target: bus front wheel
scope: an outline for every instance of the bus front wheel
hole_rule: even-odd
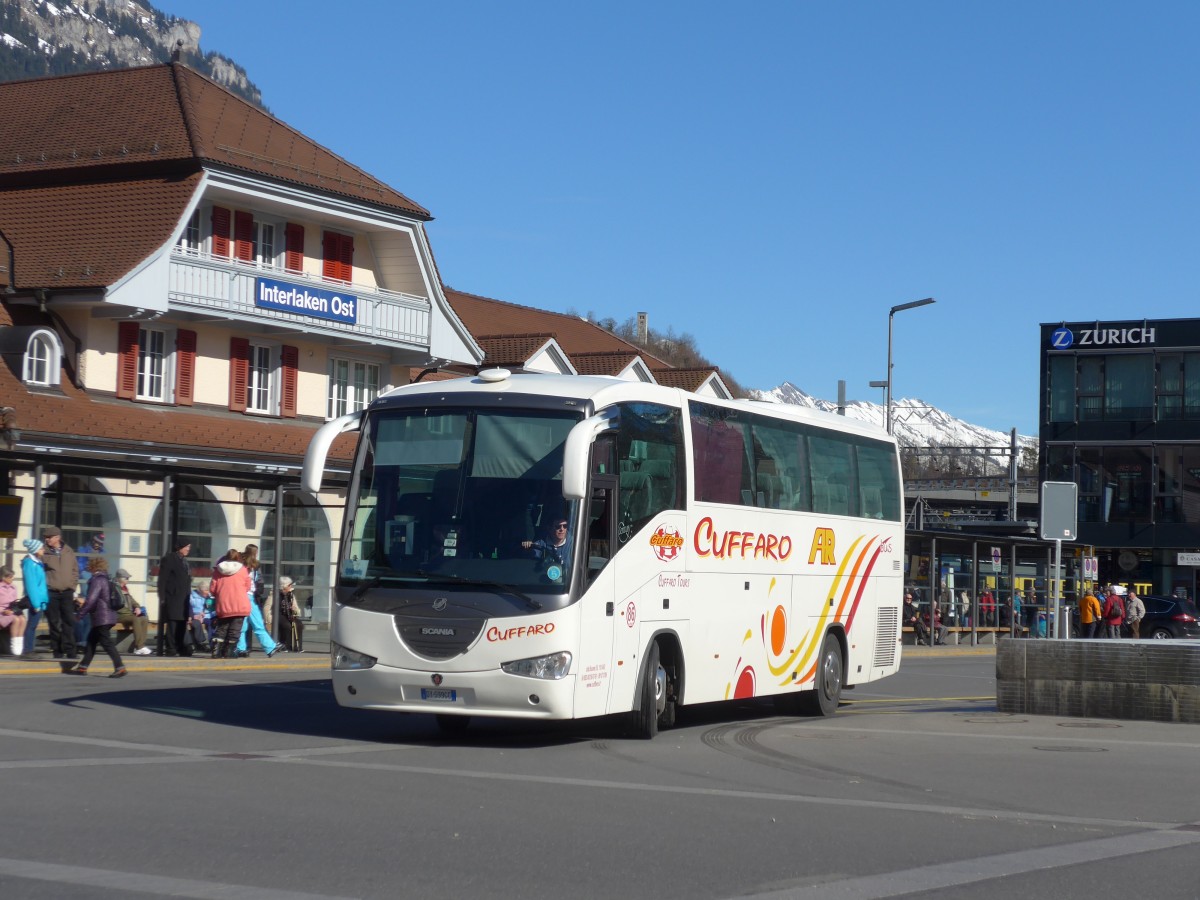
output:
[[[835,713],[839,705],[843,679],[843,664],[841,646],[836,637],[828,634],[823,644],[819,660],[814,689],[803,694],[799,697],[802,714],[827,717]]]
[[[633,711],[632,716],[633,731],[636,738],[651,739],[655,737],[661,727],[670,727],[674,721],[674,704],[668,697],[668,676],[660,660],[660,650],[657,642],[652,642],[648,649],[640,686],[639,708]]]

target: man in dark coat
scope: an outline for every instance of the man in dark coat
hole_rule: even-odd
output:
[[[191,578],[186,558],[190,552],[191,540],[181,536],[175,539],[173,551],[163,556],[160,562],[157,584],[159,603],[159,626],[157,640],[157,656],[164,656],[164,637],[168,643],[168,647],[180,656],[191,655],[185,644],[185,636],[190,615]]]

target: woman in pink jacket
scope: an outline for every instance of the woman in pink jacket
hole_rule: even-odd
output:
[[[215,613],[217,624],[211,653],[213,658],[237,657],[235,649],[241,632],[243,620],[250,614],[250,603],[249,594],[251,583],[248,571],[243,564],[240,552],[231,548],[217,565],[209,590],[215,601]]]

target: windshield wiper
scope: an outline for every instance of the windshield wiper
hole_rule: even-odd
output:
[[[514,586],[497,582],[471,579],[448,573],[431,572],[424,570],[416,570],[416,574],[434,581],[441,581],[449,583],[460,584],[488,588],[513,595],[525,602],[530,609],[537,610],[542,608],[542,604],[521,591]]]
[[[348,605],[359,602],[367,592],[380,584],[382,580],[382,576],[377,575],[365,582],[360,583],[349,597],[343,602]]]

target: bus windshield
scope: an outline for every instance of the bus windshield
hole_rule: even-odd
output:
[[[577,503],[564,500],[562,489],[563,450],[569,431],[582,417],[557,411],[422,407],[378,409],[369,415],[361,437],[357,482],[352,484],[339,569],[341,585],[410,584],[464,585],[526,594],[563,594],[570,590],[577,526]]]

